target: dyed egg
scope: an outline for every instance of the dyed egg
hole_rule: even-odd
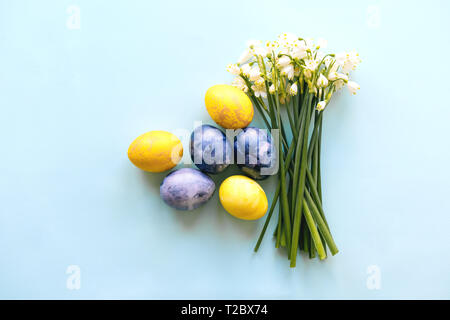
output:
[[[196,169],[188,168],[183,168],[169,173],[164,179],[160,186],[160,195],[166,204],[178,210],[192,210],[197,208],[208,201],[212,196],[215,190],[215,183],[210,177]]]
[[[137,167],[143,170],[151,172],[162,172],[172,168],[181,160],[183,153],[183,147],[181,142],[177,136],[165,131],[150,131],[140,136],[133,141],[129,147],[128,152],[128,156],[131,162]]]
[[[254,112],[252,104],[248,96],[242,91],[230,85],[214,85],[206,91],[205,102],[207,110],[212,119],[219,125],[227,129],[234,129],[243,128],[249,125],[253,118]]]
[[[236,217],[245,220],[255,220],[261,218],[266,213],[268,206],[267,198],[265,192],[259,184],[250,178],[240,175],[234,175],[224,180],[219,189],[219,198],[221,203],[227,212]]]
[[[277,158],[277,152],[269,132],[268,131],[253,127],[249,127],[242,130],[235,138],[234,147],[235,161],[238,167],[247,175],[254,179],[261,180],[277,173],[278,167]]]
[[[200,170],[208,173],[215,174],[222,172],[228,167],[231,162],[231,157],[232,151],[231,146],[223,132],[217,128],[210,125],[203,125],[194,129],[191,135],[190,142],[190,150],[191,158],[194,163]]]

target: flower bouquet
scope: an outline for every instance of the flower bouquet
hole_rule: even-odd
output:
[[[349,73],[356,68],[361,61],[356,52],[333,54],[325,54],[321,51],[326,45],[326,41],[322,40],[315,42],[310,39],[304,39],[289,33],[283,33],[276,40],[263,43],[259,41],[250,41],[237,63],[228,65],[226,69],[236,77],[232,84],[247,94],[260,114],[267,128],[271,130],[279,130],[278,153],[279,157],[278,184],[264,225],[255,247],[255,252],[259,248],[275,209],[276,203],[280,202],[277,220],[277,224],[274,234],[276,238],[275,247],[286,247],[291,267],[296,267],[297,250],[308,252],[310,258],[318,257],[324,260],[327,256],[327,247],[333,256],[338,252],[323,210],[321,171],[321,143],[324,112],[335,92],[346,86],[351,94],[356,94],[359,84],[349,80]]]

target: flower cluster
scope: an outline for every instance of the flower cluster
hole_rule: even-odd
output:
[[[276,95],[282,104],[289,102],[292,97],[306,90],[317,98],[316,108],[320,111],[326,107],[333,93],[345,86],[351,94],[355,94],[360,89],[359,85],[349,79],[350,71],[355,70],[361,61],[358,54],[354,51],[335,54],[324,54],[320,49],[327,47],[327,42],[320,38],[316,43],[311,39],[303,39],[291,33],[283,33],[274,41],[268,41],[264,43],[260,41],[249,41],[246,48],[236,63],[227,66],[227,71],[236,76],[233,85],[252,96],[259,98],[266,98],[270,95]]]
[[[290,32],[279,35],[277,40],[263,43],[259,41],[251,41],[236,63],[227,66],[227,70],[236,76],[232,85],[247,93],[268,128],[279,130],[277,149],[279,162],[278,183],[267,218],[255,248],[258,249],[274,211],[275,205],[279,201],[278,223],[274,234],[277,248],[282,247],[287,248],[291,268],[295,266],[298,250],[309,253],[310,258],[318,257],[325,260],[328,249],[333,256],[339,252],[333,239],[323,209],[321,164],[321,142],[324,110],[327,106],[334,92],[346,87],[352,95],[360,89],[358,84],[350,80],[350,73],[362,62],[355,51],[336,54],[326,54],[321,51],[328,43],[324,40],[316,41],[300,38]]]

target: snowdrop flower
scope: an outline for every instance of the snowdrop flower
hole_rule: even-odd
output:
[[[261,84],[260,82],[255,82],[255,83],[252,87],[252,89],[254,93],[255,96],[258,97],[267,98],[267,94],[265,88],[264,83]]]
[[[304,73],[305,77],[309,79],[310,78],[312,77],[312,74],[316,69],[318,65],[318,63],[316,60],[308,59],[309,60],[305,60],[305,66]]]
[[[281,74],[287,76],[289,80],[292,80],[294,76],[294,70],[295,72],[293,65],[290,64],[281,69]]]
[[[307,49],[305,44],[303,43],[305,42],[301,42],[297,45],[299,46],[295,46],[292,48],[292,52],[291,54],[293,58],[299,59],[303,59],[307,57]]]
[[[265,47],[256,47],[252,49],[254,50],[253,51],[255,55],[258,55],[264,57],[268,56],[269,52]]]
[[[250,72],[251,68],[249,64],[244,64],[246,65],[241,66],[241,70],[242,74],[243,74],[248,77],[250,76]]]
[[[269,88],[269,92],[270,94],[274,94],[275,92],[275,87],[273,83]]]
[[[318,61],[313,59],[309,59],[305,60],[305,68],[313,72],[315,71],[318,65]]]
[[[248,92],[248,88],[245,81],[241,76],[238,76],[233,80],[232,85],[233,86],[245,92]]]
[[[355,70],[361,61],[361,60],[358,53],[354,51],[351,52],[345,53],[340,53],[336,55],[336,61],[342,68],[343,73],[347,73],[352,70]]]
[[[287,66],[291,63],[291,59],[287,56],[282,56],[282,57],[278,59],[278,65],[282,68]]]
[[[338,90],[339,90],[343,88],[345,84],[343,80],[338,80],[333,83],[337,91]]]
[[[295,96],[297,94],[298,90],[297,84],[296,82],[290,86],[289,90],[289,94],[293,96]]]
[[[356,94],[357,90],[361,89],[360,88],[360,87],[357,83],[352,81],[348,81],[347,83],[347,87],[350,93],[354,95]]]
[[[239,67],[235,64],[229,64],[226,69],[228,72],[234,75],[239,75],[241,71]]]
[[[326,105],[327,105],[327,101],[321,101],[317,104],[316,108],[319,112],[325,109]]]
[[[249,72],[249,79],[252,81],[256,81],[261,78],[261,74],[258,66],[254,66],[256,67],[252,67]]]
[[[283,33],[278,36],[278,41],[281,47],[290,48],[294,42],[298,40],[298,38],[295,34],[291,33]]]
[[[240,65],[246,62],[251,59],[253,55],[251,50],[248,48],[244,50],[244,51],[239,58],[237,63]]]
[[[348,76],[346,74],[335,72],[331,72],[328,76],[328,80],[333,81],[339,80],[337,79],[344,80],[346,83],[348,80]]]
[[[319,88],[323,88],[327,86],[328,85],[328,81],[326,77],[322,74],[320,74],[318,79],[317,80],[317,85]]]

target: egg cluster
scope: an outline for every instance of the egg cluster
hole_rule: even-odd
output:
[[[271,174],[269,169],[274,167],[277,160],[277,153],[269,133],[254,127],[248,127],[253,118],[254,112],[252,104],[247,95],[240,90],[230,85],[216,85],[207,90],[205,102],[208,113],[215,122],[224,129],[243,129],[231,139],[219,128],[209,125],[202,125],[194,129],[190,138],[190,155],[193,162],[198,169],[190,168],[184,168],[172,171],[165,177],[160,186],[160,196],[167,205],[179,210],[193,210],[205,203],[213,196],[215,189],[215,183],[207,174],[218,174],[224,172],[231,164],[236,163],[245,175],[233,175],[224,180],[219,189],[219,199],[225,210],[235,217],[246,220],[253,220],[261,218],[267,212],[268,204],[266,194],[260,185],[252,179],[260,180],[266,178]],[[181,141],[173,134],[163,131],[150,131],[140,136],[133,141],[128,150],[128,157],[135,166],[143,170],[151,172],[163,172],[171,169],[179,163],[183,155],[183,147]]]

